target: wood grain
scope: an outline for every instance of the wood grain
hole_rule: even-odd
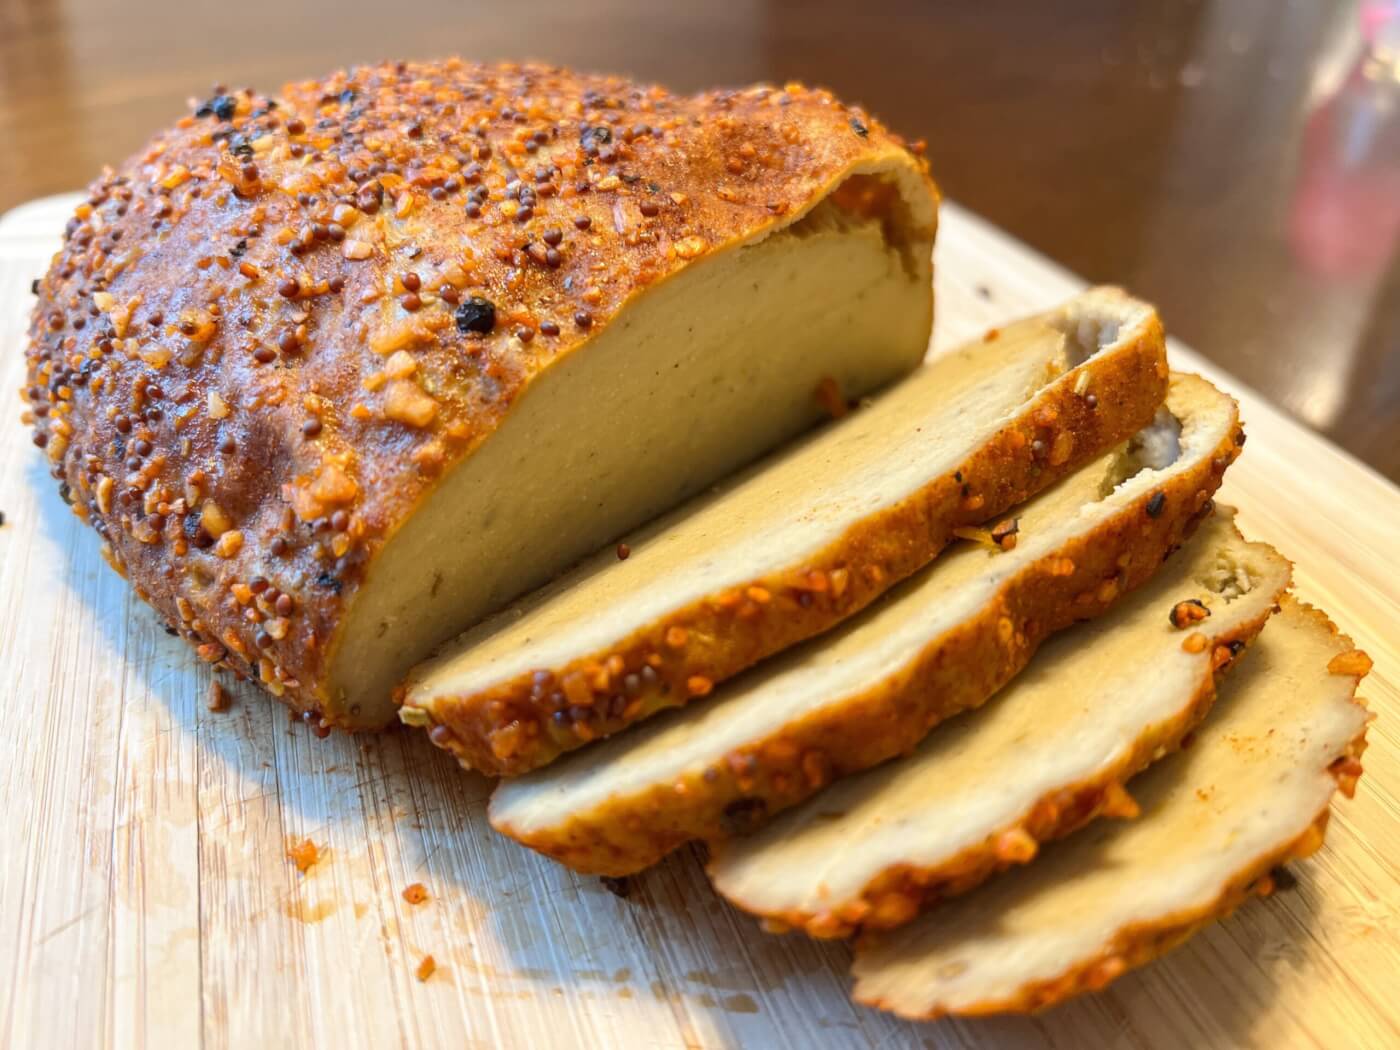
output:
[[[207,711],[208,672],[98,558],[96,537],[71,517],[14,417],[0,426],[0,654],[8,722],[0,748],[0,1045],[17,1047],[132,1046],[719,1047],[1379,1046],[1400,1044],[1400,915],[1400,741],[1400,491],[1177,345],[1175,365],[1203,372],[1240,396],[1250,440],[1222,495],[1240,507],[1242,528],[1296,558],[1299,594],[1324,606],[1376,660],[1362,691],[1378,714],[1357,799],[1338,806],[1325,850],[1297,868],[1299,886],[1243,911],[1103,993],[1036,1017],[909,1025],[849,1003],[845,946],[766,935],[711,894],[694,855],[685,852],[635,880],[627,901],[490,833],[484,813],[488,782],[465,775],[415,733],[319,740],[251,688],[237,688],[229,711]],[[1082,283],[952,205],[939,235],[939,346],[1071,295]],[[0,369],[5,389],[18,388],[30,279],[45,266],[73,198],[28,204],[0,222]],[[289,843],[312,839],[323,858],[302,876],[285,855]],[[432,900],[410,906],[400,894],[413,881],[426,884]],[[425,983],[413,975],[425,953],[439,968]]]

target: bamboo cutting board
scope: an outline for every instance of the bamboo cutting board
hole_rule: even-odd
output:
[[[328,1047],[706,1048],[1344,1046],[1400,1046],[1400,503],[1399,490],[1176,346],[1174,366],[1203,372],[1240,397],[1250,442],[1222,491],[1250,536],[1271,541],[1297,562],[1297,592],[1325,608],[1376,660],[1362,691],[1377,713],[1358,797],[1337,807],[1324,851],[1296,867],[1298,887],[1247,907],[1165,959],[1118,981],[1105,992],[1034,1017],[908,1024],[849,1003],[845,946],[766,934],[711,894],[694,854],[685,851],[635,880],[626,901],[492,833],[484,819],[489,782],[463,774],[419,733],[319,740],[250,687],[236,688],[230,711],[206,710],[209,672],[99,559],[96,537],[65,509],[10,400],[0,422],[0,653],[6,717],[0,752],[0,1047]],[[1083,283],[950,204],[939,235],[938,347],[1072,295]],[[52,198],[27,205],[0,221],[0,376],[7,391],[20,387],[30,280],[45,268],[75,198]],[[302,875],[285,852],[304,838],[318,844],[322,859]],[[428,887],[430,902],[410,906],[400,894],[415,881]],[[424,983],[413,972],[428,953],[438,970]]]

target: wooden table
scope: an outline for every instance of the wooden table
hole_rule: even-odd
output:
[[[530,57],[657,80],[677,89],[795,78],[821,83],[866,104],[909,136],[927,138],[936,174],[949,195],[1092,280],[1121,283],[1159,304],[1175,333],[1394,480],[1400,478],[1400,270],[1394,248],[1400,217],[1400,115],[1400,90],[1393,72],[1361,65],[1359,1],[1283,3],[1279,0],[1097,0],[966,3],[953,0],[731,0],[684,4],[639,0],[420,0],[388,5],[363,0],[241,0],[234,4],[175,0],[0,0],[0,211],[41,194],[80,188],[106,163],[116,163],[217,81],[267,88],[358,61],[455,53],[482,59]]]
[[[24,428],[0,419],[0,653],[7,727],[0,735],[0,1047],[359,1048],[773,1048],[1133,1047],[1142,1050],[1235,1046],[1400,1046],[1400,601],[1400,490],[1290,420],[1246,387],[1174,344],[1174,365],[1202,371],[1240,398],[1249,442],[1220,495],[1241,508],[1240,526],[1294,558],[1299,595],[1324,607],[1376,660],[1362,691],[1377,714],[1358,797],[1337,806],[1324,850],[1293,869],[1299,885],[1210,928],[1174,954],[1095,995],[1037,1017],[911,1025],[849,1003],[845,945],[766,935],[711,893],[694,854],[684,851],[636,879],[626,901],[493,833],[485,820],[488,781],[462,773],[418,733],[318,740],[277,705],[246,686],[222,714],[205,709],[209,672],[98,558],[96,536],[65,509]],[[939,237],[937,346],[948,346],[1074,293],[1078,280],[950,204]],[[30,277],[45,264],[75,198],[31,204],[0,223],[0,388],[19,386]],[[311,839],[322,857],[302,875],[287,857],[288,846]],[[401,893],[418,881],[432,900],[413,906]],[[421,984],[413,971],[431,953],[439,970]]]

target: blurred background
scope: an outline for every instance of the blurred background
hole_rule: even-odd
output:
[[[401,0],[397,4],[361,0],[0,0],[0,211],[40,195],[80,188],[106,163],[118,162],[216,82],[267,89],[359,61],[458,54],[475,59],[532,57],[590,70],[626,73],[683,91],[762,80],[815,82],[868,107],[908,137],[927,139],[933,170],[945,193],[1091,280],[1118,282],[1161,305],[1171,331],[1388,476],[1400,481],[1400,113],[1400,0],[1076,0],[1068,4],[1034,0],[715,0],[687,3],[658,0]]]

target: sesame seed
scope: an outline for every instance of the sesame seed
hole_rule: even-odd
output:
[[[574,315],[574,322],[578,328],[586,330],[592,326],[593,320],[592,314],[584,310],[579,310]]]
[[[296,297],[300,291],[300,285],[296,280],[289,278],[279,283],[277,290],[279,294],[285,298],[291,299]]]

